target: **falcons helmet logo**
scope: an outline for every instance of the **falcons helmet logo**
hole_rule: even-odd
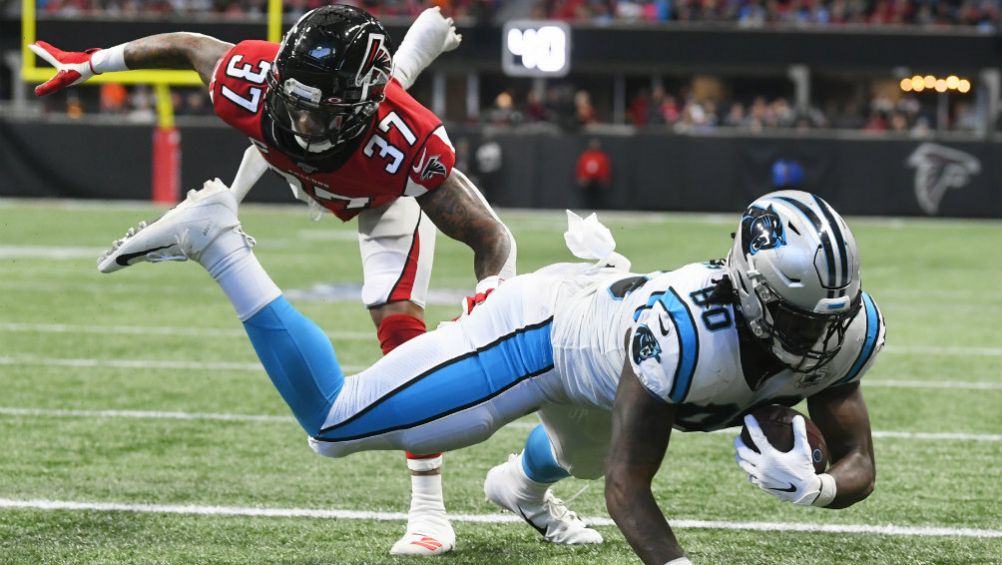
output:
[[[968,153],[933,143],[927,142],[921,144],[908,158],[907,165],[916,169],[914,187],[917,200],[924,212],[930,215],[935,215],[946,192],[952,188],[959,189],[967,185],[973,176],[980,172],[981,166],[979,159]]]
[[[355,81],[357,86],[366,86],[380,83],[391,75],[393,63],[392,57],[386,44],[386,38],[381,34],[369,33],[365,55],[362,60],[362,64],[357,72]]]

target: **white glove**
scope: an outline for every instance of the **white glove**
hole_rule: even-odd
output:
[[[394,57],[394,75],[405,90],[412,85],[423,70],[442,53],[457,49],[463,37],[457,33],[453,19],[444,17],[437,6],[423,11],[408,30]]]
[[[744,421],[752,440],[760,452],[756,452],[744,444],[739,433],[734,442],[737,463],[749,476],[749,480],[763,490],[785,501],[804,506],[824,506],[831,502],[835,495],[835,483],[833,478],[826,474],[818,475],[814,470],[805,422],[802,416],[793,417],[793,425],[794,447],[788,452],[783,452],[776,449],[771,445],[754,417],[746,414]]]

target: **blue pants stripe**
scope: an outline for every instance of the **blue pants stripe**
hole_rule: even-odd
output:
[[[553,354],[550,336],[552,319],[520,329],[478,349],[449,360],[408,380],[404,384],[343,422],[323,429],[317,439],[328,441],[343,441],[359,439],[419,425],[485,402],[528,378],[542,374],[553,368]]]

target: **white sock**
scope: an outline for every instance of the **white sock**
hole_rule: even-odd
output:
[[[432,475],[411,475],[412,498],[410,510],[413,514],[416,511],[420,513],[425,512],[445,512],[442,484],[442,477],[439,473]]]
[[[553,483],[545,483],[537,482],[529,478],[524,471],[523,462],[523,453],[519,453],[517,457],[511,461],[510,465],[514,465],[514,471],[518,479],[517,493],[519,497],[524,499],[542,501],[547,490],[551,487]]]
[[[252,251],[250,238],[239,229],[226,230],[200,254],[199,261],[217,282],[229,299],[241,321],[245,321],[280,296],[281,291],[263,268]]]

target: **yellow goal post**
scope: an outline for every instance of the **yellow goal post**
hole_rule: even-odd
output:
[[[173,121],[172,108],[169,102],[169,86],[204,86],[197,73],[189,70],[136,70],[102,74],[89,79],[86,84],[116,83],[121,84],[149,84],[154,86],[158,101],[157,108],[159,127],[170,127]],[[36,0],[22,0],[22,36],[21,53],[22,57],[21,76],[22,80],[29,83],[41,83],[50,79],[54,74],[53,68],[48,66],[38,67],[35,54],[27,47],[36,41],[37,22],[36,13]],[[282,30],[282,0],[268,0],[268,40],[274,42],[280,41]]]

